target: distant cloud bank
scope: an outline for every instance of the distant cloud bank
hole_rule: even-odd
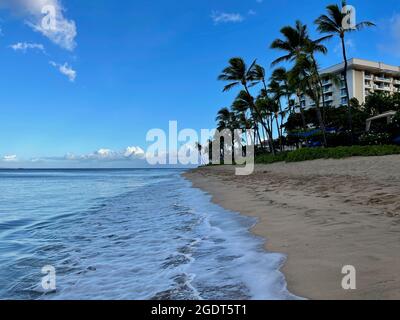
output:
[[[16,155],[5,155],[1,160],[5,162],[16,162],[18,160]]]
[[[119,151],[114,151],[110,149],[102,148],[91,153],[78,155],[77,154],[69,153],[64,156],[56,157],[39,157],[28,159],[21,159],[15,155],[8,155],[0,156],[0,167],[9,168],[75,168],[114,167],[148,167],[145,157],[145,151],[141,148],[137,146],[132,146]]]
[[[100,149],[94,152],[89,154],[81,155],[67,154],[62,160],[77,161],[90,161],[94,160],[99,161],[119,161],[135,159],[142,159],[146,156],[144,150],[139,147],[133,147],[128,147],[124,150],[120,151],[115,151],[108,149]]]

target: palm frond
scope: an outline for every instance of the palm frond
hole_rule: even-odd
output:
[[[375,26],[377,25],[372,22],[366,21],[362,21],[364,22],[361,22],[356,25],[356,29],[359,31],[367,27],[377,27]]]
[[[231,83],[227,85],[223,88],[223,92],[227,92],[229,91],[236,86],[240,84],[241,83],[237,81],[232,83]]]

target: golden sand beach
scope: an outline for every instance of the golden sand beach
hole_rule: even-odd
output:
[[[297,163],[278,163],[270,165],[257,165],[254,173],[249,176],[235,176],[232,166],[205,167],[186,172],[185,177],[191,181],[194,187],[199,188],[211,194],[214,202],[227,209],[258,218],[259,222],[252,230],[255,234],[266,238],[266,250],[286,254],[288,259],[282,269],[286,277],[289,289],[293,294],[310,299],[400,299],[400,155],[380,157],[352,158],[341,160],[320,160]],[[345,291],[342,287],[342,268],[346,265],[355,266],[357,273],[357,289]]]

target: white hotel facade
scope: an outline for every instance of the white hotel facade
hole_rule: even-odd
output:
[[[368,95],[374,92],[387,92],[389,93],[400,92],[400,67],[385,64],[380,62],[376,62],[354,58],[348,61],[348,66],[347,77],[350,95],[350,99],[357,98],[360,103],[364,103]],[[323,85],[323,89],[326,105],[331,106],[339,106],[348,104],[344,80],[342,73],[344,69],[344,62],[328,68],[321,71]],[[315,104],[308,96],[303,95],[300,100],[301,106],[306,109],[313,108]],[[337,74],[341,80],[339,84],[335,84],[332,80],[322,76],[325,74]]]

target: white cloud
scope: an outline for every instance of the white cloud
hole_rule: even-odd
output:
[[[72,20],[69,20],[64,16],[65,10],[60,0],[2,0],[0,7],[4,7],[16,12],[25,19],[25,22],[35,31],[39,32],[54,43],[67,50],[72,51],[76,46],[75,39],[77,35],[76,23]],[[49,28],[44,22],[50,20],[45,20],[46,17],[49,17],[49,13],[43,12],[43,8],[52,7],[54,14],[54,28]]]
[[[248,15],[255,15],[258,13],[254,10],[251,9],[248,11]]]
[[[17,156],[15,155],[5,155],[2,159],[2,161],[7,162],[13,162],[17,161]]]
[[[213,11],[211,15],[211,17],[215,24],[226,23],[238,23],[244,21],[245,18],[240,14],[238,13],[229,13],[223,12]]]
[[[35,50],[41,51],[41,52],[45,53],[45,49],[43,45],[42,44],[32,43],[22,42],[21,42],[8,46],[15,51],[22,51],[23,53],[27,53],[25,52],[30,49]]]
[[[144,156],[144,150],[139,147],[127,147],[124,153],[124,156],[128,158],[131,157],[135,157],[139,156],[140,157]]]
[[[68,79],[72,82],[74,82],[77,76],[77,72],[70,67],[67,62],[61,65],[53,61],[49,61],[50,65],[51,65],[59,70],[59,72],[68,77]]]

